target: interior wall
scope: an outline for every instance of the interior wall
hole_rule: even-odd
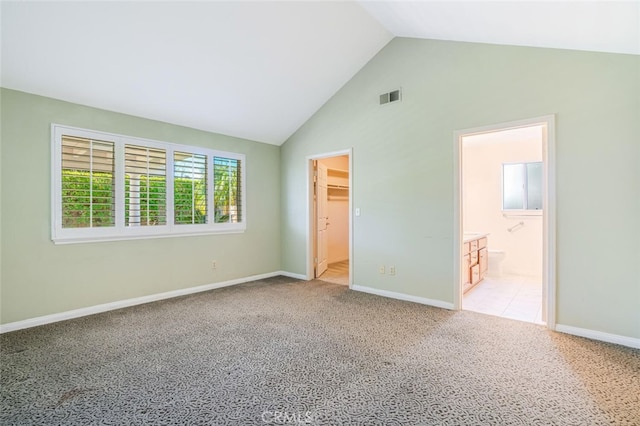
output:
[[[6,89],[1,90],[2,182],[2,218],[1,323],[7,323],[132,298],[272,272],[280,271],[280,170],[279,147],[87,107]],[[186,144],[242,153],[246,155],[247,231],[241,234],[210,235],[62,245],[54,245],[50,239],[51,197],[51,123],[55,123],[169,142]],[[211,262],[216,259],[217,269],[211,270]]]
[[[329,217],[328,234],[328,264],[343,261],[349,259],[349,206],[348,191],[338,191],[329,189],[328,212]],[[326,165],[329,169],[347,171],[349,170],[349,165],[348,156],[338,156],[317,160],[322,164]],[[328,182],[329,186],[333,183],[348,186],[348,175],[341,174],[337,176],[329,171]]]
[[[556,118],[557,324],[621,335],[640,339],[640,284],[640,161],[640,57],[631,55],[403,38],[395,38],[281,147],[283,269],[305,274],[306,214],[306,156],[353,147],[353,206],[362,212],[353,221],[353,284],[453,304],[454,131],[554,114]],[[402,87],[402,101],[379,106],[379,94]],[[378,273],[380,265],[396,265],[396,276]]]
[[[488,233],[488,249],[504,251],[505,256],[501,266],[504,275],[522,275],[542,279],[543,239],[542,211],[538,211],[539,215],[535,216],[531,212],[527,212],[527,216],[506,212],[506,218],[502,210],[502,164],[507,163],[542,162],[542,133],[540,127],[536,127],[536,135],[520,130],[515,130],[497,133],[493,139],[487,135],[470,136],[463,139],[463,232],[475,232]],[[521,222],[524,224],[515,228],[510,233],[508,230]]]

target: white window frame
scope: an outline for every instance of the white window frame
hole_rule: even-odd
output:
[[[544,208],[544,204],[541,209],[531,209],[528,205],[528,181],[529,179],[527,167],[528,164],[540,164],[544,166],[543,161],[529,161],[525,162],[510,162],[502,163],[501,174],[501,182],[502,186],[501,197],[501,211],[505,214],[509,214],[514,215],[520,213],[526,214],[532,216],[542,216],[542,212]],[[524,209],[507,209],[504,204],[505,194],[505,176],[504,169],[505,165],[523,165],[524,167],[523,173],[524,179],[524,186],[521,191]],[[541,186],[545,185],[543,181]]]
[[[216,150],[206,148],[152,140],[78,128],[53,123],[51,127],[52,166],[51,231],[51,239],[56,244],[61,244],[170,237],[215,234],[244,233],[247,225],[246,192],[246,176],[247,172],[246,159],[244,154]],[[111,227],[76,228],[62,228],[62,139],[63,135],[73,136],[110,142],[114,142],[115,158],[115,226]],[[166,225],[140,226],[125,226],[125,161],[124,148],[126,144],[166,150]],[[174,155],[175,151],[207,155],[207,222],[203,224],[174,224]],[[241,197],[240,201],[241,221],[236,223],[214,223],[214,213],[213,157],[223,157],[239,160],[241,166],[240,185]]]

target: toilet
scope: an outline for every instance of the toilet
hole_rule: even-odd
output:
[[[488,252],[488,263],[487,276],[498,277],[502,276],[503,272],[502,265],[506,256],[505,250],[493,250],[489,249]]]

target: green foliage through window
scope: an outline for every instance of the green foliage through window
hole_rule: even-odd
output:
[[[243,232],[246,228],[246,216],[244,204],[244,177],[245,158],[243,154],[132,137],[52,124],[52,240],[57,244],[200,234]]]
[[[114,226],[115,221],[114,204],[114,182],[112,173],[82,171],[74,170],[62,170],[62,228],[102,227]]]
[[[174,212],[175,224],[203,224],[207,222],[207,156],[203,155],[181,152],[174,152]]]
[[[125,179],[125,223],[128,227],[135,223],[131,216],[133,217],[131,203],[132,193],[138,192],[138,197],[139,213],[137,210],[135,215],[139,225],[143,226],[166,225],[166,178],[163,176],[146,176],[132,177],[126,174]],[[137,190],[131,191],[131,184],[133,180],[134,186]]]
[[[241,171],[240,164],[240,160],[220,157],[214,157],[214,191],[215,223],[236,223],[242,220],[242,213],[240,207],[240,193],[240,177]]]
[[[130,144],[125,144],[125,151],[125,226],[149,226],[166,225],[166,149],[154,148]]]
[[[62,179],[61,190],[62,228],[72,228],[113,227],[115,222],[114,142],[103,141],[65,135],[62,139],[61,159]]]

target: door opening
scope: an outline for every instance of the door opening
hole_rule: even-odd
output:
[[[554,191],[553,116],[456,132],[455,145],[457,150],[456,189],[456,225],[454,241],[457,273],[454,284],[454,307],[525,321],[546,324],[552,330],[555,326],[555,267],[554,256],[555,225],[553,220],[555,208]]]
[[[311,157],[307,159],[309,167],[309,230],[308,241],[309,251],[307,273],[308,279],[317,279],[343,285],[351,285],[352,268],[351,245],[351,185],[352,179],[351,172],[351,150]]]
[[[315,197],[316,245],[316,249],[315,260],[316,258],[315,278],[321,277],[328,268],[329,260],[329,215],[328,182],[328,168],[326,164],[323,160],[314,160],[315,170]]]

